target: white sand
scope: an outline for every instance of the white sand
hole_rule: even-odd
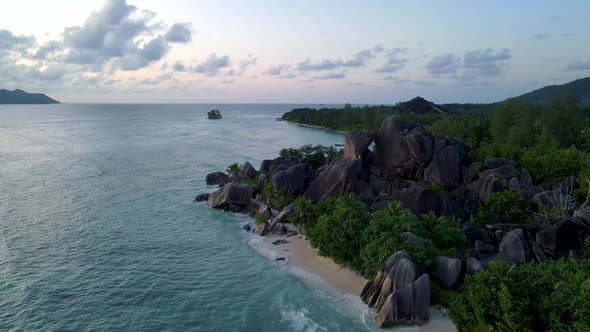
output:
[[[350,268],[338,265],[332,259],[320,256],[317,249],[312,248],[305,236],[299,235],[290,237],[274,235],[269,235],[264,237],[264,241],[269,244],[277,240],[281,239],[289,241],[289,243],[276,245],[274,248],[283,254],[286,259],[287,264],[299,267],[319,277],[338,290],[343,293],[359,296],[367,280],[350,269]],[[392,330],[407,332],[413,331],[436,332],[449,332],[456,331],[455,327],[448,317],[444,317],[443,312],[435,307],[431,308],[430,323],[424,325],[420,327],[400,327]],[[288,226],[293,229],[293,225]]]

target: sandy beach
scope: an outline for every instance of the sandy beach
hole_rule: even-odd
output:
[[[270,245],[277,240],[285,240],[289,243],[282,243],[274,246],[286,259],[287,264],[301,268],[319,277],[339,291],[345,294],[359,295],[367,280],[349,268],[335,263],[332,259],[318,255],[318,250],[311,247],[309,242],[304,235],[298,235],[289,237],[276,235],[268,235],[263,238],[266,243]],[[451,332],[457,330],[449,318],[444,316],[442,310],[432,307],[431,312],[430,323],[417,327],[412,326],[395,328],[389,331],[398,331],[408,332],[412,331],[437,332]],[[294,225],[288,225],[290,229],[294,229]]]

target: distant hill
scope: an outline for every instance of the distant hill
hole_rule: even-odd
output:
[[[4,89],[0,89],[0,104],[55,104],[60,102],[53,99],[44,94],[40,93],[28,93],[22,90],[18,89],[12,91]]]
[[[553,98],[561,95],[567,92],[570,93],[577,98],[584,104],[590,104],[590,76],[585,78],[579,79],[560,85],[550,85],[516,97],[517,99],[539,105],[542,105],[548,102]]]
[[[408,101],[403,102],[396,105],[396,110],[405,113],[425,114],[430,113],[449,113],[444,107],[435,104],[419,96],[418,96]]]

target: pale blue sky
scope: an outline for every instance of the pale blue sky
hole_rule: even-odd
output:
[[[588,39],[590,2],[586,1],[244,1],[144,0],[65,0],[43,1],[21,0],[3,3],[0,15],[0,87],[46,92],[62,101],[81,102],[245,102],[392,103],[419,95],[437,102],[489,102],[520,94],[545,85],[561,83],[590,75],[590,43]]]

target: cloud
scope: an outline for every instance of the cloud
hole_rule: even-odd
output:
[[[291,70],[291,66],[284,64],[280,64],[282,65],[278,65],[270,66],[264,73],[264,74],[272,76],[279,76],[279,78],[284,79],[292,79],[297,77],[298,75],[294,72]]]
[[[372,60],[376,58],[376,54],[383,52],[384,49],[380,44],[372,48],[360,51],[347,60],[339,59],[325,59],[314,63],[310,58],[306,58],[304,61],[300,62],[296,65],[296,70],[303,72],[335,70],[336,69],[347,68],[364,67]]]
[[[169,29],[165,30],[165,24],[161,22],[152,23],[157,13],[147,10],[139,11],[137,7],[127,4],[126,0],[108,0],[102,8],[90,14],[81,26],[66,27],[63,31],[61,40],[53,40],[40,47],[35,54],[36,59],[55,60],[77,65],[85,65],[88,70],[95,71],[104,70],[107,65],[113,70],[135,70],[143,68],[162,59],[170,50],[173,44],[188,42],[192,40],[192,33],[190,29],[190,23],[174,23]]]
[[[466,52],[463,59],[463,65],[464,71],[467,75],[485,77],[499,75],[504,69],[508,60],[511,58],[511,52],[507,49],[502,49],[496,53],[490,48],[486,49],[482,49]]]
[[[186,69],[184,65],[180,62],[176,62],[173,66],[173,69],[178,72],[184,72]]]
[[[446,54],[442,55],[433,57],[431,61],[426,65],[427,72],[432,76],[437,76],[447,74],[453,74],[457,72],[461,64],[461,60],[457,57],[452,54]]]
[[[342,79],[346,77],[346,72],[331,72],[323,75],[313,77],[313,79],[320,79],[324,80],[329,79]]]
[[[563,37],[572,37],[576,35],[575,33],[563,32],[565,33],[560,33],[560,35],[558,36]]]
[[[391,81],[399,85],[400,84],[405,84],[410,82],[410,80],[408,79],[401,78],[390,75],[383,77],[383,80],[386,80]]]
[[[170,42],[175,43],[186,43],[192,41],[191,23],[174,23],[165,34],[165,39]]]
[[[539,34],[534,35],[530,38],[533,40],[536,41],[544,40],[549,38],[549,34],[545,33],[541,33]]]
[[[15,35],[10,31],[4,29],[0,29],[0,55],[4,54],[10,51],[22,52],[36,45],[35,37],[31,36],[27,36],[21,35],[19,36]]]
[[[213,53],[204,61],[193,68],[193,72],[204,74],[210,77],[216,76],[220,71],[220,70],[229,66],[230,59],[228,55],[220,56],[220,57]]]
[[[590,61],[577,61],[575,62],[569,63],[564,69],[564,71],[579,71],[590,70]]]
[[[297,70],[304,72],[307,71],[317,71],[330,70],[338,68],[342,66],[343,64],[342,60],[332,60],[326,59],[316,63],[312,63],[310,57],[305,60],[297,64]]]
[[[142,82],[141,80],[141,84],[152,85],[157,85],[161,83],[162,82],[172,79],[173,75],[173,73],[169,72],[171,73],[165,73],[160,75],[155,78],[151,79],[144,79]]]
[[[384,65],[375,70],[375,72],[380,73],[392,73],[402,69],[407,61],[407,59],[400,59],[395,56],[390,56],[389,58]]]

